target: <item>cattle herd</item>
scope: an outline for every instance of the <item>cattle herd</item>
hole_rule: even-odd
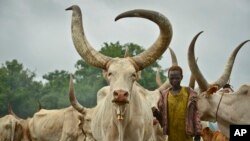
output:
[[[160,32],[158,37],[152,45],[147,48],[144,52],[132,57],[126,56],[123,58],[113,58],[104,55],[95,50],[87,40],[83,27],[81,10],[76,4],[66,9],[72,11],[72,16],[71,27],[73,43],[78,53],[88,64],[104,70],[104,76],[109,85],[102,88],[97,92],[97,106],[90,108],[86,108],[79,103],[74,93],[73,77],[71,76],[69,82],[69,98],[72,106],[66,108],[49,110],[41,109],[31,117],[26,119],[22,119],[15,115],[10,106],[9,109],[9,114],[0,118],[0,141],[167,141],[167,136],[163,135],[162,129],[159,124],[153,124],[154,118],[151,110],[151,106],[155,106],[160,95],[160,90],[170,87],[168,80],[162,84],[155,90],[149,90],[141,86],[137,81],[140,77],[140,71],[152,64],[167,50],[172,38],[172,27],[170,22],[167,17],[155,11],[140,9],[136,9],[119,14],[115,19],[116,21],[124,18],[133,17],[143,18],[154,22],[159,28]],[[250,99],[250,85],[244,84],[237,90],[233,92],[228,92],[219,91],[228,81],[233,67],[234,61],[238,52],[243,45],[250,40],[245,41],[238,45],[229,57],[223,73],[218,79],[212,83],[207,82],[200,70],[196,62],[194,50],[196,40],[202,32],[200,32],[194,37],[189,46],[187,55],[189,68],[192,74],[192,80],[197,82],[198,87],[194,88],[198,94],[198,106],[202,121],[217,122],[219,130],[215,132],[211,131],[208,127],[203,127],[202,138],[205,141],[223,141],[229,139],[229,124],[250,124],[250,109],[248,106]],[[172,65],[177,65],[176,55],[174,56]],[[172,50],[171,55],[173,56]]]

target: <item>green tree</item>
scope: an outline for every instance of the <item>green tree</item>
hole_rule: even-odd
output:
[[[95,67],[89,65],[83,60],[78,60],[75,66],[77,69],[74,75],[74,77],[76,81],[75,87],[76,95],[80,103],[87,107],[92,107],[96,105],[96,97],[97,92],[99,89],[107,84],[105,80],[102,75],[102,70],[99,69]]]
[[[54,72],[50,72],[44,75],[43,76],[43,80],[44,78],[47,82],[44,84],[43,91],[43,95],[40,100],[41,103],[43,107],[48,108],[46,109],[61,108],[66,107],[70,105],[68,95],[69,74],[68,72],[63,70],[59,71],[60,70],[55,70]]]
[[[23,68],[23,65],[16,60],[11,60],[13,61],[7,61],[1,66],[0,71],[0,108],[0,115],[3,115],[7,113],[7,110],[8,104],[12,104],[13,109],[18,116],[23,117],[31,116],[37,110],[35,105],[37,105],[37,100],[41,95],[42,83],[40,82],[34,81],[35,75],[35,73]]]

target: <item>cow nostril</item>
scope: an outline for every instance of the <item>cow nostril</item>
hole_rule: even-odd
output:
[[[116,96],[118,96],[118,92],[116,91],[114,91],[113,95]]]
[[[125,92],[124,96],[127,97],[128,97],[128,92]]]

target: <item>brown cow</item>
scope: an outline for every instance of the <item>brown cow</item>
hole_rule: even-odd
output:
[[[206,128],[203,128],[201,132],[201,136],[203,140],[204,141],[211,141],[213,137],[214,133],[212,130],[211,131],[209,127],[204,127]]]
[[[229,141],[229,139],[219,131],[213,131],[209,129],[211,128],[205,127],[207,128],[203,128],[201,134],[203,141]]]

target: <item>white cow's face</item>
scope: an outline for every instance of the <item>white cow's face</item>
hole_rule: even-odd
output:
[[[218,103],[215,101],[219,101],[215,99],[219,98],[215,96],[218,94],[213,93],[215,94],[210,94],[205,91],[198,95],[198,108],[201,120],[212,121],[216,120],[215,119],[216,109]]]
[[[208,98],[209,100],[209,95],[208,95],[205,93],[201,93],[200,95],[199,93],[198,100],[198,107],[200,116],[203,121],[203,118],[207,116],[206,114],[207,114],[209,109],[209,105]]]
[[[114,59],[110,64],[106,73],[108,81],[110,85],[110,91],[113,96],[113,97],[112,101],[119,105],[128,103],[131,96],[131,93],[132,87],[134,83],[138,78],[138,73],[137,73],[135,68],[131,62],[130,63],[129,59],[123,58],[116,58],[118,59]]]

